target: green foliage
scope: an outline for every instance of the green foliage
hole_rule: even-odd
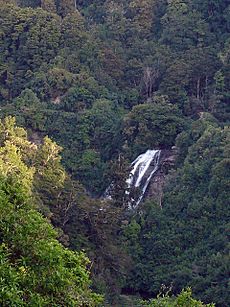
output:
[[[42,306],[95,306],[101,301],[101,297],[89,291],[89,273],[86,268],[88,260],[83,253],[70,251],[62,246],[56,239],[57,233],[44,217],[35,210],[32,188],[34,176],[36,172],[47,179],[57,183],[63,180],[58,172],[57,165],[60,160],[57,156],[58,147],[46,137],[44,144],[38,152],[32,165],[27,159],[31,158],[30,153],[26,155],[23,150],[26,145],[31,150],[32,144],[27,141],[25,131],[14,126],[14,120],[8,117],[5,122],[1,122],[1,136],[2,142],[0,150],[0,227],[1,237],[0,260],[1,284],[0,301],[2,306],[33,306],[38,303]],[[56,177],[51,178],[48,174],[53,173]],[[45,184],[44,178],[39,178]],[[36,146],[32,149],[36,151]]]
[[[139,277],[135,278],[134,289],[157,293],[160,284],[175,280],[177,292],[192,282],[195,294],[208,301],[215,301],[224,307],[225,294],[223,278],[226,260],[220,247],[225,241],[219,219],[226,210],[228,179],[226,170],[229,166],[227,155],[229,151],[224,138],[229,121],[230,75],[229,49],[230,13],[228,0],[217,1],[199,0],[184,1],[146,0],[93,1],[71,0],[0,0],[0,116],[14,115],[19,123],[27,128],[29,137],[36,145],[28,141],[26,131],[15,126],[14,120],[8,118],[0,124],[1,162],[9,168],[0,168],[6,177],[10,174],[13,163],[17,164],[18,172],[14,174],[16,180],[22,180],[25,192],[33,195],[34,201],[55,226],[62,228],[59,232],[59,239],[73,248],[83,247],[87,249],[97,265],[94,271],[99,286],[118,296],[125,270],[127,256],[118,257],[120,240],[116,241],[122,222],[120,209],[127,202],[123,197],[130,160],[148,148],[170,148],[176,141],[178,153],[176,177],[165,197],[165,208],[161,212],[153,206],[149,219],[145,215],[126,229],[130,241],[124,240],[134,257]],[[80,180],[91,195],[102,195],[111,180],[115,180],[114,193],[118,204],[105,205],[106,211],[100,210],[102,203],[86,199],[84,190],[79,183],[70,180],[60,163],[60,145],[62,149],[62,162],[74,180]],[[6,292],[15,299],[16,305],[20,306],[17,274],[12,267],[8,267],[10,249],[6,247],[3,251],[3,261],[8,269],[2,271],[8,277],[12,276],[12,292],[8,287]],[[36,294],[30,293],[31,305],[44,303],[43,298]],[[147,247],[148,242],[159,229],[156,242]],[[190,237],[196,238],[197,246],[193,241],[189,250]],[[205,228],[213,228],[213,235],[205,232]],[[57,144],[47,138],[43,141],[44,135],[49,135]],[[114,222],[114,228],[108,221],[110,217]],[[210,259],[207,258],[207,250],[211,250]],[[187,123],[191,124],[191,129],[187,129]],[[107,221],[104,225],[99,219]],[[219,140],[224,144],[222,149]]]
[[[109,188],[109,194],[114,201],[114,202],[116,206],[124,209],[128,207],[129,198],[126,192],[128,188],[128,185],[126,181],[129,175],[130,171],[130,167],[126,159],[121,155],[119,155],[118,159],[115,160],[110,162],[109,173],[108,175],[110,184]]]
[[[181,116],[176,106],[171,104],[163,103],[153,103],[151,104],[145,104],[139,105],[134,107],[130,113],[125,117],[124,122],[124,131],[123,131],[125,139],[130,147],[135,156],[141,152],[149,148],[153,148],[162,147],[168,148],[174,144],[175,138],[180,131],[182,131],[184,123],[182,121]]]
[[[48,223],[28,204],[18,184],[14,187],[11,183],[2,182],[1,186],[1,229],[3,244],[8,247],[6,256],[7,254],[7,267],[1,262],[1,269],[8,270],[5,274],[2,284],[2,290],[0,300],[3,305],[33,306],[33,302],[40,301],[41,306],[47,306],[51,304],[54,306],[77,304],[80,306],[84,304],[92,305],[96,305],[96,296],[90,294],[87,288],[89,281],[88,273],[85,268],[88,261],[83,254],[66,250],[56,239],[56,233]],[[11,289],[9,293],[4,285],[8,286]],[[12,294],[12,286],[16,288]],[[10,273],[10,279],[7,278]]]
[[[26,89],[21,92],[21,94],[16,98],[15,98],[14,102],[17,108],[28,107],[36,106],[39,105],[40,101],[35,93],[30,89]]]
[[[75,6],[75,2],[71,0],[55,0],[57,6],[57,10],[59,14],[63,17],[64,17],[71,13],[76,9]]]
[[[52,13],[56,13],[56,9],[55,2],[54,0],[41,0],[41,7],[42,9]]]
[[[103,180],[104,174],[104,170],[106,166],[104,162],[101,159],[99,152],[96,151],[91,149],[88,149],[83,152],[81,157],[77,162],[77,170],[78,176],[83,184],[90,189],[91,192],[97,194],[99,190],[99,192],[103,192],[106,187],[104,182]]]
[[[83,87],[79,88],[70,88],[68,92],[63,101],[65,110],[69,111],[76,112],[83,110],[88,107],[89,108],[92,104],[92,103],[95,98],[86,88],[81,88]]]
[[[9,5],[4,5],[1,9],[1,25],[2,33],[1,37],[2,59],[4,65],[1,72],[2,75],[3,97],[8,98],[14,97],[20,93],[24,87],[24,84],[28,82],[36,71],[48,64],[51,59],[56,55],[60,42],[60,24],[59,19],[56,15],[51,15],[40,9],[35,10],[29,9],[24,9],[13,7]]]
[[[142,289],[151,293],[156,294],[161,284],[172,285],[173,291],[177,293],[185,286],[191,286],[195,296],[207,302],[214,301],[219,306],[228,306],[227,261],[228,256],[227,247],[228,208],[229,190],[229,157],[229,128],[219,128],[210,116],[205,117],[194,123],[190,132],[193,137],[191,145],[185,138],[188,148],[184,147],[184,141],[178,144],[182,145],[181,150],[186,152],[184,161],[174,174],[166,187],[162,209],[150,202],[146,207],[144,216],[137,218],[141,229],[138,234],[137,242],[140,246],[139,250],[143,251],[135,258],[135,265],[132,276],[129,281],[129,285],[137,290]],[[129,248],[133,254],[132,247]]]
[[[170,297],[168,293],[167,293],[161,297],[160,294],[157,299],[154,299],[147,303],[143,302],[142,306],[161,307],[188,307],[186,306],[193,307],[213,307],[216,305],[212,304],[204,304],[200,301],[196,300],[192,298],[192,292],[190,288],[189,288],[182,290],[182,292],[176,297]]]
[[[177,50],[186,49],[190,47],[204,44],[208,38],[207,33],[208,29],[208,25],[203,18],[202,21],[202,16],[199,12],[194,10],[186,4],[186,2],[178,0],[179,1],[172,1],[167,7],[166,13],[162,19],[163,26],[162,41],[165,43],[170,44],[171,47]]]
[[[121,133],[121,118],[122,114],[121,110],[113,106],[112,102],[107,100],[101,100],[96,101],[93,106],[89,111],[84,114],[84,120],[88,121],[89,125],[89,135],[91,142],[91,146],[101,153],[103,159],[107,160],[113,156],[116,151],[118,151],[122,144],[122,140],[118,139]]]

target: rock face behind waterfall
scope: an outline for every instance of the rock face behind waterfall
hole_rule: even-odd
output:
[[[152,199],[158,203],[161,207],[161,203],[163,194],[163,190],[169,168],[174,164],[175,154],[173,150],[148,150],[145,152],[138,156],[131,164],[131,171],[129,177],[126,181],[128,187],[125,193],[129,200],[129,209],[137,209],[140,203],[144,200],[148,199]],[[113,183],[107,188],[104,194],[105,198],[111,199],[111,188],[113,187]]]
[[[140,195],[135,201],[132,199],[130,200],[130,204],[133,209],[136,209],[142,201],[150,199],[155,201],[161,207],[162,203],[163,191],[169,169],[174,165],[175,161],[176,154],[175,147],[170,150],[148,150],[144,153],[137,157],[131,164],[132,168],[130,175],[127,181],[130,191],[134,188],[138,188]]]
[[[129,194],[129,191],[133,189],[139,189],[139,193],[140,193],[139,197],[135,200],[131,198],[130,199],[130,206],[134,208],[136,208],[143,199],[145,196],[146,191],[152,178],[158,169],[159,168],[159,164],[161,152],[161,150],[147,150],[146,152],[140,155],[133,161],[131,165],[132,169],[130,173],[129,177],[127,180],[128,185],[128,189],[127,194]]]
[[[162,150],[161,153],[158,170],[155,173],[150,182],[144,198],[146,200],[150,199],[155,201],[161,207],[162,205],[163,191],[168,175],[168,171],[174,166],[176,157],[176,150],[174,146],[171,150]]]

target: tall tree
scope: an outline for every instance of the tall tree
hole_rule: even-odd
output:
[[[23,151],[25,146],[30,146],[31,151],[35,151],[36,147],[29,143],[26,138],[26,134],[24,130],[14,126],[12,119],[9,118],[1,123],[0,169],[0,229],[1,235],[0,254],[1,262],[0,267],[1,277],[0,284],[1,288],[0,301],[2,306],[25,306],[38,304],[41,306],[61,306],[76,305],[81,306],[86,305],[91,306],[95,306],[101,301],[101,297],[96,295],[89,290],[89,273],[86,268],[88,260],[83,253],[75,252],[69,250],[63,247],[56,239],[57,233],[48,222],[35,208],[34,203],[33,190],[32,186],[34,173],[36,172],[36,167],[32,166],[28,166],[30,154]],[[48,155],[43,162],[49,163],[53,150],[52,143],[51,148],[47,148]]]

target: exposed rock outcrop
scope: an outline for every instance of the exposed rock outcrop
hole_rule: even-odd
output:
[[[173,148],[170,150],[162,150],[161,153],[160,162],[160,166],[159,168],[151,180],[147,190],[145,198],[146,200],[151,199],[158,203],[161,208],[162,204],[163,192],[168,175],[169,170],[174,166],[177,152],[175,147],[171,147]]]

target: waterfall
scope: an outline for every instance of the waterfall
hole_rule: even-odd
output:
[[[131,169],[129,177],[126,181],[128,187],[125,193],[128,197],[130,194],[129,208],[134,209],[138,206],[143,199],[150,182],[150,181],[158,169],[160,160],[161,150],[147,150],[146,152],[138,156],[131,164]],[[140,189],[140,195],[137,200],[134,200],[131,195],[130,191],[136,188]],[[104,193],[104,198],[111,199],[110,191],[113,184],[112,182],[111,184]]]
[[[131,165],[132,169],[130,173],[128,180],[127,178],[128,189],[126,193],[127,194],[131,193],[129,192],[131,188],[139,188],[141,193],[137,201],[136,200],[134,206],[133,203],[132,199],[129,207],[136,208],[143,199],[145,195],[147,189],[149,185],[151,179],[158,169],[159,167],[159,163],[161,151],[159,150],[147,150],[146,152],[140,155],[133,161]]]

